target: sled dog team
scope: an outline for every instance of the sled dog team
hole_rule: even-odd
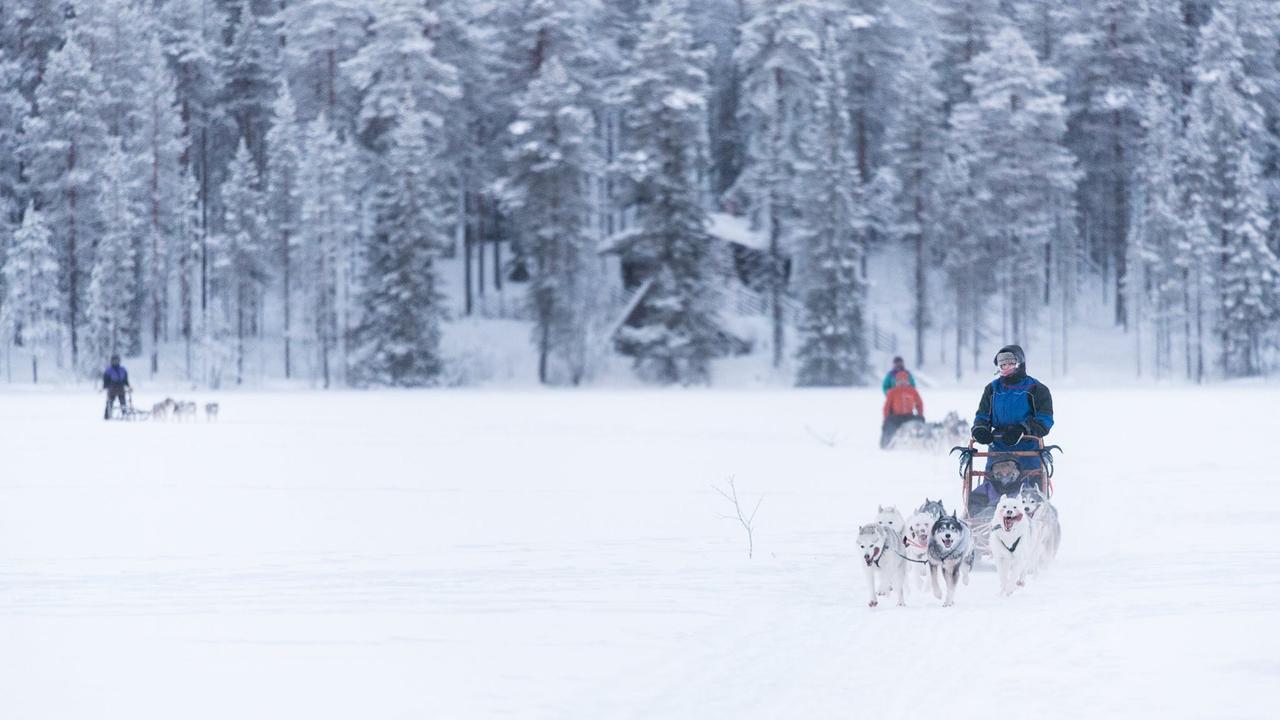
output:
[[[197,415],[197,403],[193,401],[181,401],[166,397],[163,401],[153,405],[151,415],[152,420],[167,420],[171,418],[176,421],[183,421],[194,420]],[[217,420],[220,408],[218,402],[210,402],[205,404],[205,416],[207,421]]]
[[[948,516],[941,501],[927,500],[907,519],[893,506],[879,506],[876,521],[859,527],[858,539],[869,589],[869,607],[877,607],[879,598],[894,593],[899,606],[905,606],[905,592],[911,585],[922,591],[927,578],[935,597],[943,600],[944,607],[953,605],[957,584],[967,584],[977,551],[972,529],[953,512]],[[998,571],[1001,595],[1011,595],[1017,587],[1024,586],[1027,576],[1045,568],[1056,557],[1061,533],[1057,510],[1037,487],[1027,483],[1017,495],[1008,494],[1001,497],[989,526],[989,550]],[[946,586],[945,599],[938,579],[939,574]]]

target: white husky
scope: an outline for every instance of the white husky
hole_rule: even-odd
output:
[[[900,536],[903,534],[905,525],[903,515],[897,510],[895,506],[878,506],[878,510],[876,521],[879,524],[887,527]]]
[[[1000,577],[1001,595],[1011,595],[1017,587],[1024,586],[1027,573],[1033,566],[1037,549],[1032,530],[1032,521],[1025,516],[1022,500],[1019,496],[1005,495],[998,502],[991,525],[989,547]]]
[[[917,512],[907,519],[901,548],[907,564],[904,572],[910,580],[908,589],[915,589],[924,590],[929,579],[928,546],[930,530],[936,519],[932,514],[925,512]]]
[[[891,591],[896,591],[898,606],[904,606],[905,562],[898,546],[903,542],[901,535],[878,523],[872,523],[859,527],[858,540],[865,566],[864,570],[869,590],[869,607],[878,606],[877,589],[880,595],[886,595]]]

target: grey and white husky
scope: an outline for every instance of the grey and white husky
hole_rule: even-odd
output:
[[[930,567],[930,577],[933,593],[939,599],[944,598],[938,583],[938,575],[940,571],[947,585],[947,590],[943,605],[950,606],[954,604],[954,596],[956,585],[962,580],[967,586],[969,574],[975,560],[975,550],[972,534],[966,523],[957,519],[955,511],[950,515],[945,515],[935,521],[931,529],[928,550],[928,556]]]
[[[939,518],[946,514],[945,508],[941,499],[937,500],[931,500],[926,497],[925,502],[915,511],[918,513],[926,513],[932,516],[934,520]]]
[[[869,590],[869,607],[878,606],[878,594],[885,595],[892,591],[896,591],[898,606],[904,606],[905,563],[899,547],[902,543],[902,535],[879,523],[863,524],[859,529],[858,540],[865,566],[864,570]]]
[[[1052,562],[1056,555],[1061,541],[1061,529],[1058,512],[1045,495],[1035,485],[1023,484],[1019,498],[1028,518],[1032,520],[1034,537],[1037,547],[1035,569],[1042,569]]]
[[[1003,495],[997,504],[989,537],[989,548],[999,574],[1002,595],[1011,595],[1017,587],[1024,586],[1027,573],[1031,570],[1037,553],[1036,542],[1032,529],[1032,521],[1026,517],[1021,497],[1012,495]]]

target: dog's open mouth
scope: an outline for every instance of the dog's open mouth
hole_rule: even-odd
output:
[[[949,537],[944,537],[941,541],[944,547],[949,549],[951,547],[953,540]]]
[[[872,565],[875,560],[880,552],[880,548],[874,548],[870,554],[864,554],[864,560],[868,566]]]
[[[1022,519],[1022,514],[1016,515],[1007,515],[1002,517],[1003,526],[1005,531],[1011,531],[1014,524]]]

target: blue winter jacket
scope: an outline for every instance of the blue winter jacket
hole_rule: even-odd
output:
[[[123,366],[108,366],[103,375],[103,386],[106,388],[121,388],[129,386],[127,371]]]
[[[1037,446],[1036,438],[1046,436],[1053,425],[1052,397],[1047,387],[1032,377],[1026,375],[1024,369],[1020,368],[1018,372],[1008,378],[996,378],[985,388],[974,422],[974,427],[991,427],[997,436],[989,448],[990,453],[1000,452],[1034,450]],[[999,440],[999,428],[1010,424],[1021,425],[1025,434],[1023,439],[1015,445],[1008,445]],[[1019,465],[1024,469],[1039,469],[1039,460],[1034,457],[1019,457]]]

